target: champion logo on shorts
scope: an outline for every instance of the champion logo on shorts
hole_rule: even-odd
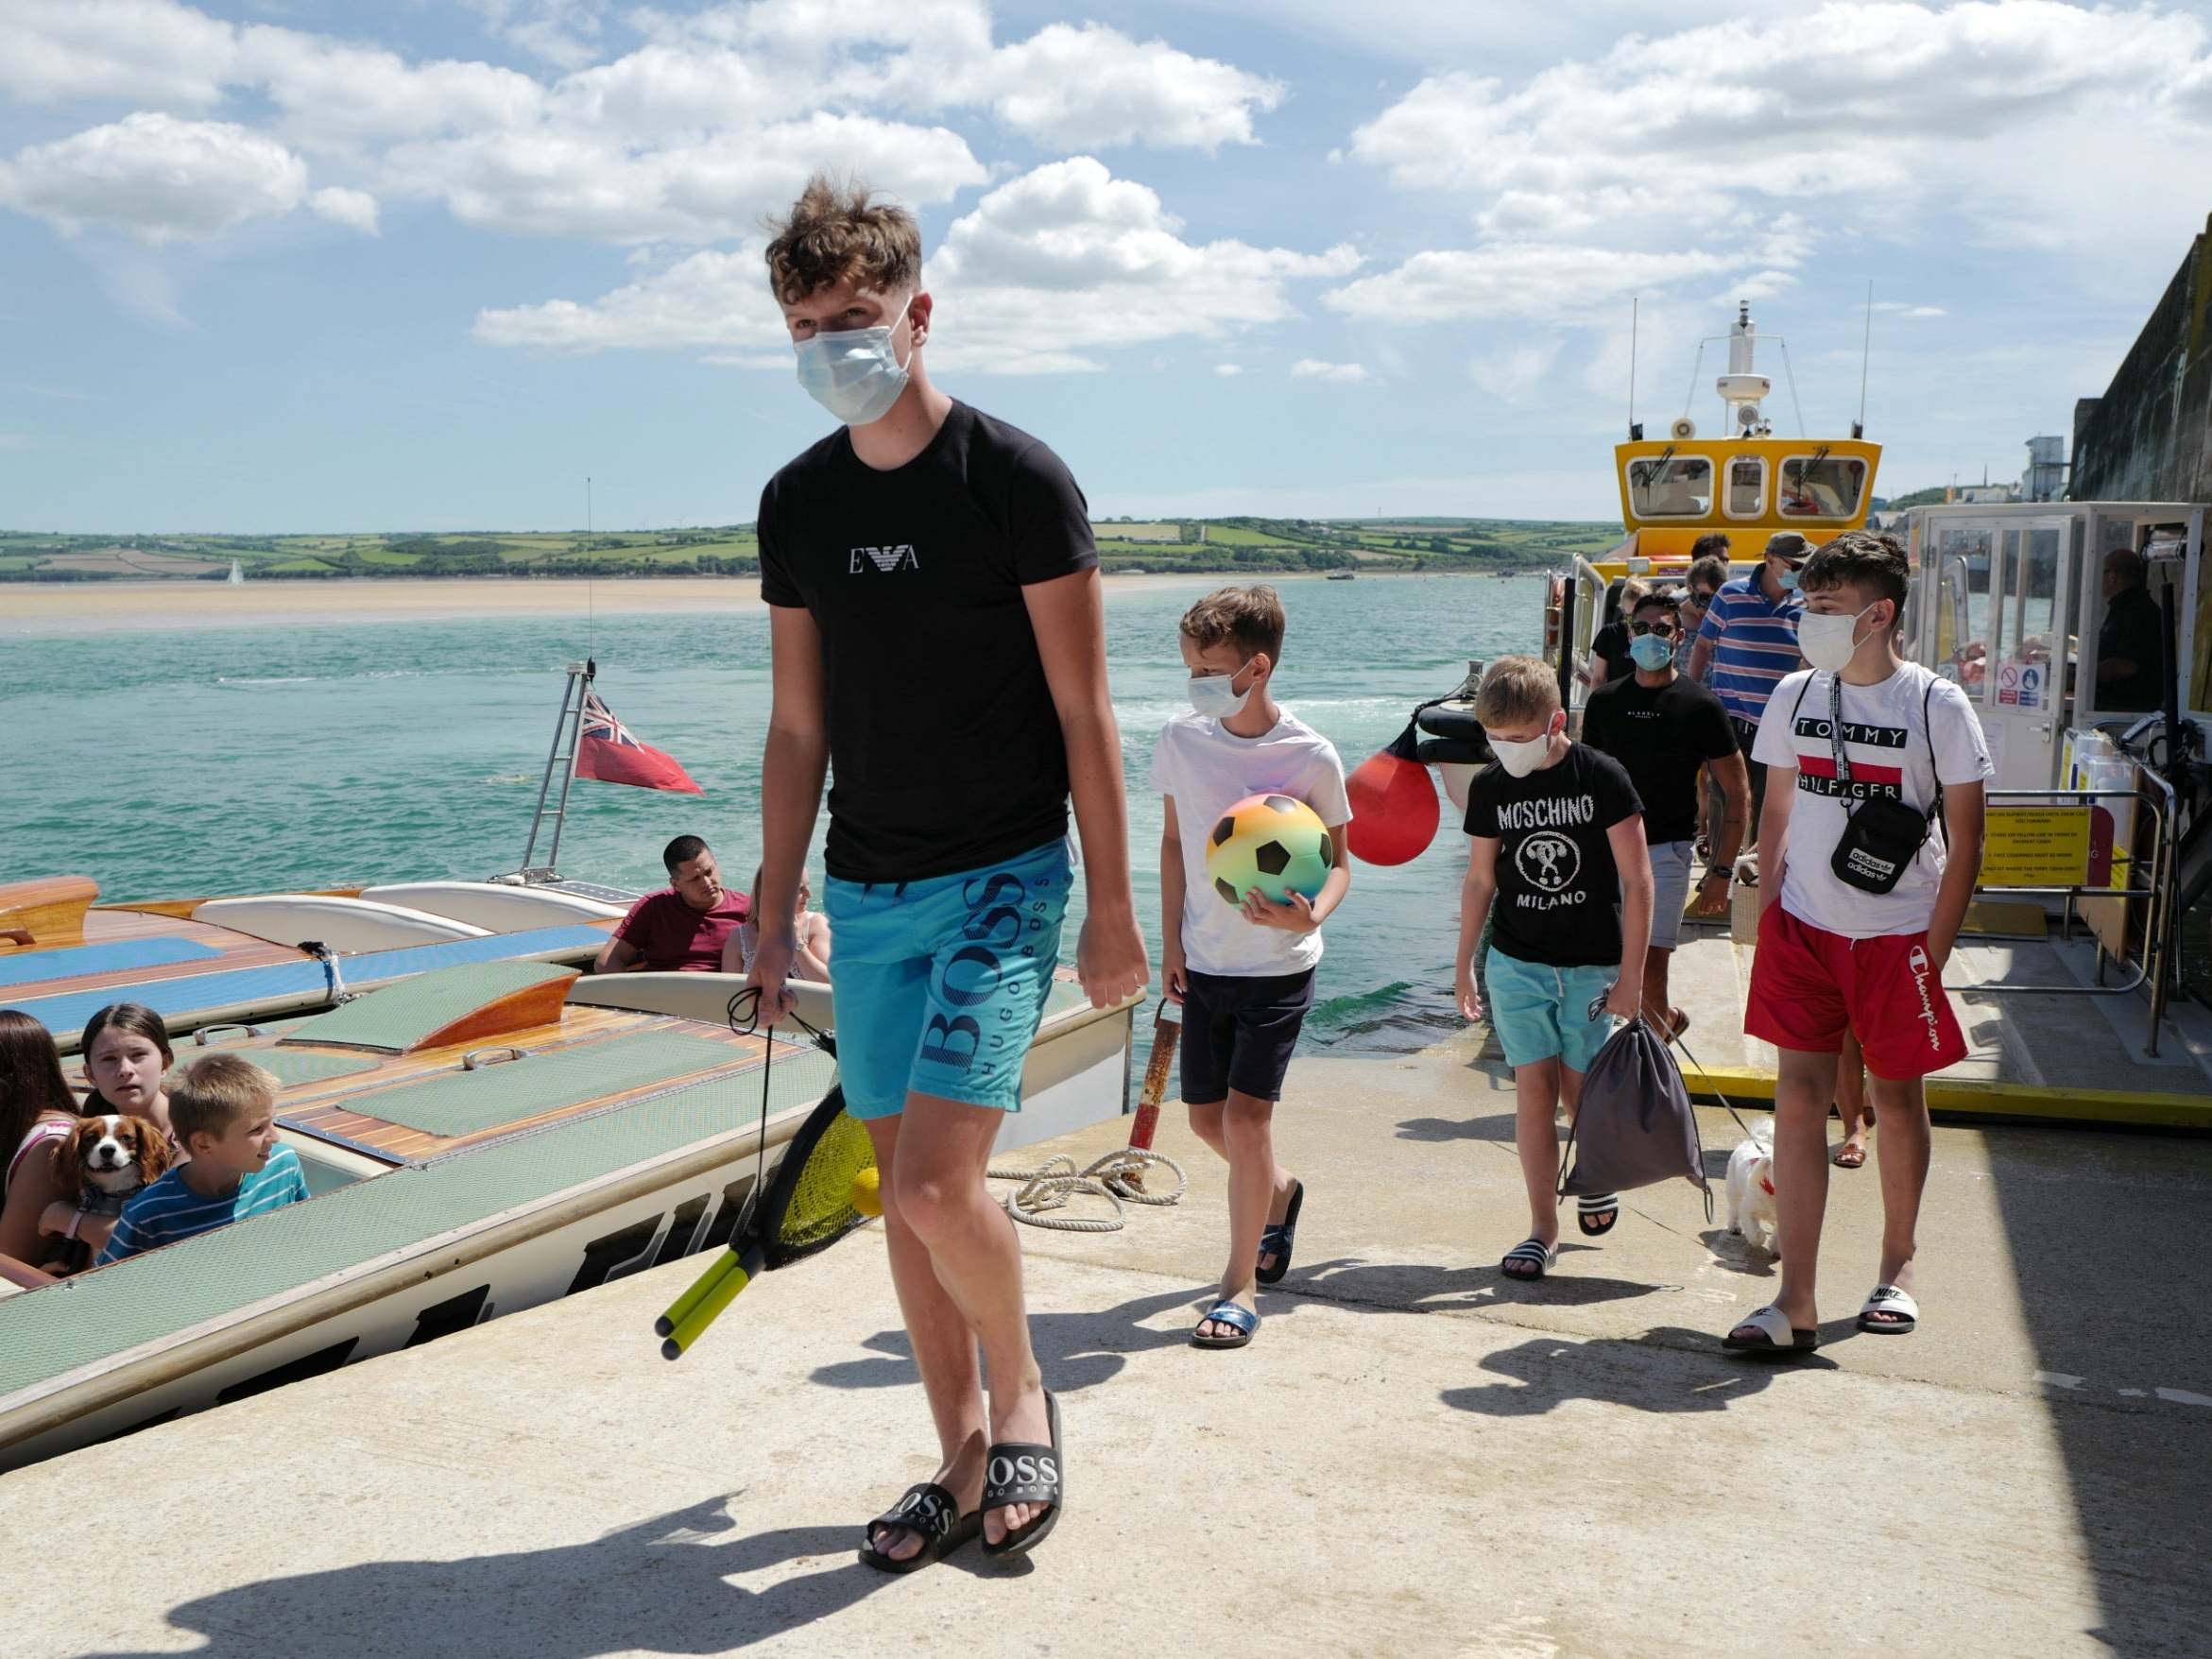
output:
[[[849,552],[849,573],[861,573],[871,565],[877,572],[887,573],[901,569],[919,570],[916,548],[911,543],[883,546],[864,546],[851,548]]]
[[[1907,962],[1920,1002],[1920,1012],[1931,1052],[1940,1052],[1942,1048],[1940,1027],[1929,986],[1932,966],[1930,959],[1923,946],[1914,945],[1909,953]]]

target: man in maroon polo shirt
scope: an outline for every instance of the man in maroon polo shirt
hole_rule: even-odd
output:
[[[725,945],[748,915],[747,897],[724,889],[714,854],[699,837],[686,834],[670,842],[662,853],[672,886],[639,899],[616,929],[595,962],[594,972],[650,971],[720,971]]]

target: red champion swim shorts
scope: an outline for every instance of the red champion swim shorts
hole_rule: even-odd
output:
[[[1786,1050],[1837,1054],[1846,1031],[1857,1033],[1870,1072],[1893,1082],[1919,1078],[1963,1059],[1967,1046],[1928,951],[1926,932],[1854,940],[1809,925],[1787,911],[1777,899],[1761,915],[1744,1022],[1745,1033]]]

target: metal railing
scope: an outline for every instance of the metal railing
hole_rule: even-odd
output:
[[[1993,806],[2002,801],[2092,805],[2101,799],[2135,801],[2150,816],[2151,843],[2143,858],[2116,846],[2112,858],[2128,860],[2126,885],[2096,886],[2085,884],[1976,886],[1975,896],[2063,898],[2062,937],[2070,937],[2075,905],[2081,899],[2104,898],[2146,902],[2143,940],[2134,977],[2118,984],[2104,984],[2105,968],[2112,955],[2101,938],[2098,939],[2094,983],[2044,984],[1991,982],[1951,986],[1954,991],[1983,994],[2126,995],[2149,985],[2151,1008],[2146,1053],[2156,1058],[2170,981],[2176,917],[2173,825],[2176,809],[2175,792],[2167,780],[2137,763],[2135,787],[2124,789],[2013,789],[1985,791],[1984,799]],[[2137,877],[2148,870],[2149,885],[2138,884]]]

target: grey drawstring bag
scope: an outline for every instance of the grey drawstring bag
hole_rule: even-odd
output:
[[[1562,1154],[1559,1195],[1581,1197],[1615,1193],[1679,1177],[1688,1179],[1705,1194],[1707,1221],[1713,1216],[1713,1197],[1704,1171],[1701,1140],[1684,1081],[1666,1043],[1639,1015],[1618,1028],[1591,1062],[1584,1077],[1579,1107]]]

